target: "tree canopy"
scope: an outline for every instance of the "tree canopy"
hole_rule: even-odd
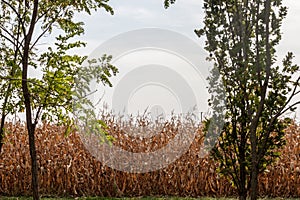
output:
[[[239,0],[204,0],[205,15],[204,22],[204,28],[195,31],[198,36],[205,35],[207,40],[205,49],[210,53],[209,59],[215,63],[209,81],[210,85],[209,90],[212,95],[210,102],[212,109],[218,113],[223,112],[219,110],[219,104],[225,99],[226,103],[225,116],[225,123],[216,146],[212,151],[212,155],[220,164],[220,172],[229,177],[238,190],[240,199],[246,199],[247,195],[251,190],[251,199],[257,199],[257,182],[258,174],[264,171],[266,167],[279,157],[278,149],[285,144],[285,129],[291,120],[284,119],[283,115],[289,110],[293,111],[300,102],[291,100],[299,93],[299,77],[293,76],[299,72],[299,66],[292,63],[293,55],[290,51],[283,60],[281,66],[276,66],[276,47],[279,43],[282,36],[281,27],[283,20],[287,14],[287,8],[283,5],[281,0],[249,0],[245,1]]]
[[[101,134],[105,133],[102,129],[103,123],[95,118],[96,116],[92,109],[85,109],[84,105],[92,103],[85,97],[91,92],[88,86],[90,82],[94,79],[105,84],[112,85],[109,81],[109,77],[117,74],[117,68],[110,64],[111,56],[104,56],[92,62],[89,62],[87,67],[82,67],[87,57],[69,53],[71,49],[84,47],[85,43],[77,40],[77,37],[84,33],[84,23],[75,21],[74,17],[76,13],[84,12],[89,14],[103,7],[106,12],[113,14],[113,10],[108,4],[108,0],[86,0],[82,1],[66,0],[58,0],[54,1],[44,0],[10,0],[12,1],[0,0],[0,7],[0,84],[3,89],[0,94],[3,99],[1,110],[1,147],[3,140],[5,119],[7,115],[16,112],[26,112],[26,124],[29,137],[30,151],[32,166],[32,179],[33,195],[34,199],[39,199],[38,188],[37,166],[35,144],[35,128],[40,120],[63,124],[69,127],[77,120],[76,115],[72,115],[75,107],[82,110],[88,119],[93,121],[86,125],[92,125],[93,130],[98,130]],[[41,47],[40,42],[42,38],[54,34],[56,42],[45,50]],[[32,76],[33,72],[40,76]]]

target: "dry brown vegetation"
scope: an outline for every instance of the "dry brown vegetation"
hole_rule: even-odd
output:
[[[209,157],[200,158],[199,153],[203,138],[199,128],[196,137],[187,152],[179,159],[167,167],[157,171],[142,174],[117,171],[103,165],[92,156],[84,147],[78,134],[73,132],[66,138],[64,127],[44,124],[37,129],[36,140],[38,154],[40,190],[43,195],[60,196],[125,196],[129,197],[134,196],[166,195],[171,196],[234,196],[236,192],[227,180],[216,173],[216,165]],[[29,150],[25,128],[20,123],[14,124],[10,123],[6,125],[7,134],[0,158],[0,195],[31,195],[31,175]],[[280,197],[300,197],[300,127],[294,124],[289,127],[286,132],[287,145],[281,150],[282,154],[281,159],[273,166],[268,168],[267,172],[260,177],[259,186],[259,192],[261,196]],[[176,133],[176,122],[165,123],[162,130],[150,139],[133,140],[122,131],[127,124],[118,123],[112,118],[108,118],[107,122],[109,126],[109,131],[116,139],[115,144],[133,152],[152,151],[165,145]]]

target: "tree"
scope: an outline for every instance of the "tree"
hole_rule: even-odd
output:
[[[166,9],[169,8],[170,5],[175,3],[176,0],[164,0],[164,6]]]
[[[276,48],[281,38],[281,24],[287,13],[287,8],[283,6],[281,0],[204,0],[205,17],[204,22],[204,28],[195,31],[198,36],[205,35],[207,39],[205,48],[210,54],[209,59],[215,63],[209,80],[209,90],[212,95],[209,102],[213,110],[220,113],[219,105],[225,98],[225,123],[218,141],[211,154],[218,163],[220,172],[228,177],[237,188],[240,199],[246,199],[249,193],[252,200],[257,199],[258,175],[279,157],[278,149],[285,144],[284,136],[286,128],[291,120],[282,117],[289,110],[294,110],[299,101],[292,101],[299,92],[299,77],[292,76],[299,71],[299,66],[292,64],[293,54],[289,52],[282,62],[280,67],[276,65]],[[222,89],[225,95],[218,95]],[[210,119],[205,124],[209,125]]]
[[[16,105],[17,104],[16,100],[16,96],[20,93],[20,86],[18,92],[13,86],[12,80],[10,79],[5,79],[9,77],[14,77],[18,72],[19,74],[18,67],[12,63],[16,63],[17,57],[17,51],[13,52],[15,53],[9,52],[12,48],[7,47],[3,39],[5,38],[0,38],[2,39],[0,49],[0,64],[1,68],[0,75],[1,76],[0,83],[2,90],[0,94],[0,99],[3,101],[1,107],[1,112],[0,133],[0,154],[2,151],[3,142],[5,131],[5,120],[8,114],[13,114],[17,112]]]
[[[70,128],[78,118],[73,113],[74,107],[90,117],[89,125],[93,126],[93,130],[97,130],[101,134],[105,134],[102,128],[104,123],[96,119],[94,111],[84,106],[93,104],[86,98],[91,91],[88,86],[90,82],[94,79],[105,84],[111,85],[108,78],[117,73],[117,69],[110,64],[111,56],[104,56],[97,60],[90,61],[87,68],[82,67],[86,57],[75,55],[70,55],[69,50],[86,45],[79,41],[74,41],[76,36],[84,34],[83,23],[74,21],[74,12],[85,12],[89,14],[94,10],[102,8],[113,15],[113,9],[107,4],[108,0],[88,0],[84,1],[62,0],[48,1],[50,0],[11,0],[13,1],[0,0],[0,34],[1,42],[0,47],[1,65],[1,83],[7,89],[0,92],[0,96],[3,97],[0,141],[1,147],[3,142],[4,128],[5,117],[10,113],[26,110],[26,125],[28,134],[32,167],[32,186],[34,199],[39,199],[38,186],[38,170],[36,157],[35,136],[35,130],[37,125],[41,120],[45,120],[61,124],[67,125],[66,132],[70,131]],[[43,36],[53,34],[55,27],[57,33],[56,38],[55,47],[48,47],[47,50],[39,49],[39,43]],[[29,70],[37,70],[42,76],[38,78],[30,76]],[[79,101],[74,104],[74,100]]]

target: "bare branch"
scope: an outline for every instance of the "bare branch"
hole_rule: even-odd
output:
[[[295,85],[292,93],[289,98],[286,102],[284,106],[282,108],[283,111],[284,107],[286,107],[290,102],[293,98],[293,97],[299,93],[299,91],[297,91],[297,89],[299,85],[300,80],[300,76],[299,76],[295,83]]]
[[[8,41],[14,46],[15,44],[13,40],[13,38],[9,38],[8,36],[4,35],[1,33],[0,32],[0,36],[7,40]],[[0,28],[1,29],[2,29],[1,25]]]
[[[10,7],[17,16],[20,21],[21,19],[20,13],[11,5],[13,4],[6,2],[8,1],[2,0],[1,1]]]
[[[25,16],[26,12],[26,8],[24,13],[22,17],[20,14],[20,12],[19,12],[8,2],[4,0],[0,0],[11,8],[18,18],[18,21],[21,23],[22,27],[24,36],[26,32],[25,24],[24,24],[25,22],[23,20]],[[22,2],[19,0],[19,9],[20,11],[21,4]]]
[[[5,39],[6,39],[11,43],[12,43],[13,46],[16,46],[17,44],[16,45],[14,41],[17,41],[18,45],[22,45],[16,40],[18,39],[14,36],[15,35],[11,33],[4,27],[2,26],[4,25],[0,24],[0,29],[4,31],[5,33],[9,35],[10,39],[6,36],[4,34],[0,33],[1,36],[5,37]]]
[[[48,32],[51,27],[56,21],[55,21],[59,15],[60,15],[62,10],[60,10],[54,18],[54,20],[48,24],[48,27],[46,28],[45,29],[37,38],[33,43],[30,49],[31,51],[34,47],[43,36]],[[42,17],[43,16],[51,9],[49,9],[37,19],[36,24]]]
[[[295,106],[299,104],[300,104],[300,101],[298,101],[294,103],[287,107],[286,109],[282,110],[283,111],[279,113],[279,117],[280,116]],[[299,93],[300,93],[300,91],[296,92]]]

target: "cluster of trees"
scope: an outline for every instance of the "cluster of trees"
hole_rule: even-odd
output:
[[[241,199],[245,199],[251,193],[251,199],[257,199],[257,187],[258,175],[278,157],[277,149],[284,145],[284,129],[291,121],[280,118],[286,111],[294,109],[299,102],[291,103],[294,96],[299,93],[298,87],[300,78],[291,76],[300,69],[292,63],[293,54],[289,52],[282,62],[282,66],[275,66],[276,56],[276,46],[281,38],[281,24],[287,13],[287,8],[283,6],[281,0],[204,0],[205,15],[203,28],[195,31],[198,36],[205,35],[207,40],[205,49],[210,53],[209,59],[215,63],[209,81],[211,94],[210,105],[214,111],[214,115],[225,115],[225,123],[220,132],[220,138],[210,154],[220,163],[220,173],[227,175],[237,188]],[[78,118],[73,114],[75,108],[81,111],[80,118],[89,115],[92,127],[97,129],[101,134],[106,134],[102,129],[103,123],[96,119],[95,115],[91,109],[86,109],[84,105],[92,103],[86,98],[90,92],[88,85],[92,79],[110,86],[109,77],[117,74],[117,68],[110,64],[111,56],[105,55],[97,60],[90,61],[87,67],[82,67],[86,57],[68,54],[69,50],[85,46],[83,42],[73,40],[84,32],[83,23],[74,21],[74,13],[79,12],[85,12],[89,14],[94,10],[102,8],[113,15],[113,10],[108,4],[108,0],[86,0],[82,1],[64,0],[51,1],[47,0],[0,0],[0,84],[2,89],[0,93],[1,101],[0,150],[3,144],[5,118],[10,114],[26,111],[26,124],[29,137],[30,151],[32,166],[32,186],[34,199],[39,199],[36,155],[35,144],[35,128],[39,121],[43,120],[54,121],[71,127]],[[53,29],[58,29],[60,34],[56,35],[55,47],[50,47],[41,54],[37,45],[44,35],[53,34]],[[28,70],[37,70],[42,74],[41,78],[29,77]],[[164,0],[164,5],[167,9],[176,0]],[[220,110],[219,103],[226,101],[225,110]],[[207,120],[206,125],[212,125],[213,121]]]

